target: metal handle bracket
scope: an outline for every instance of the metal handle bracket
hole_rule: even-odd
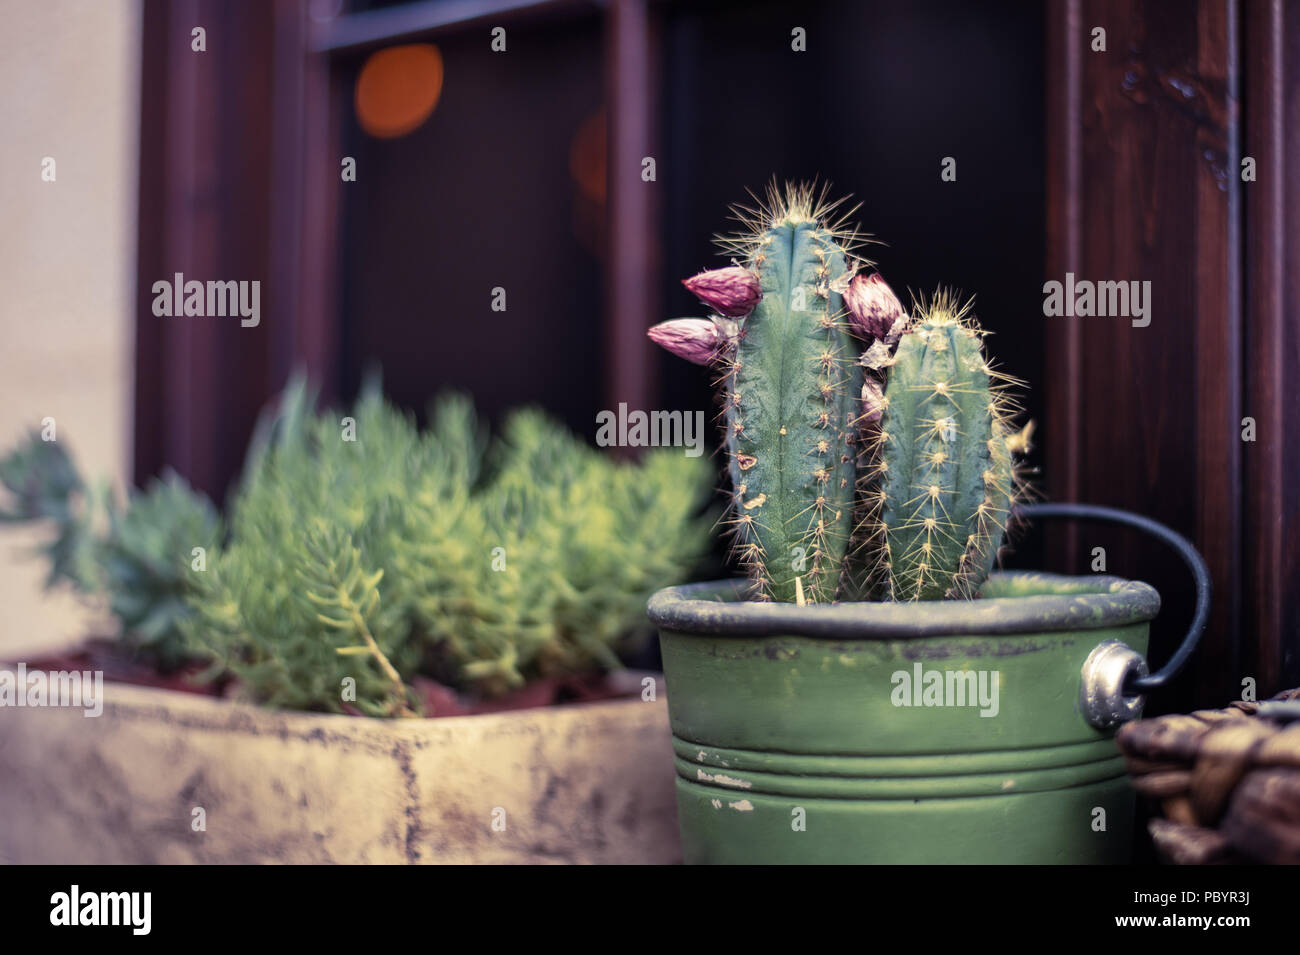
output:
[[[1027,519],[1056,518],[1086,520],[1125,525],[1136,529],[1169,545],[1189,569],[1194,579],[1196,595],[1193,619],[1178,649],[1156,673],[1148,675],[1145,660],[1140,668],[1132,665],[1119,666],[1120,658],[1113,649],[1104,654],[1096,668],[1098,680],[1105,674],[1104,684],[1111,681],[1114,673],[1118,672],[1120,681],[1114,688],[1116,698],[1098,712],[1116,712],[1124,708],[1123,700],[1136,698],[1138,711],[1141,707],[1141,694],[1164,687],[1179,672],[1196,648],[1208,622],[1212,592],[1211,578],[1207,564],[1195,547],[1187,538],[1157,521],[1122,509],[1085,504],[1057,503],[1031,503],[1016,507],[1014,516]],[[1101,644],[1088,659],[1092,660],[1108,644]],[[1110,642],[1110,647],[1123,646],[1117,642]],[[1135,652],[1124,647],[1132,655],[1141,659]]]

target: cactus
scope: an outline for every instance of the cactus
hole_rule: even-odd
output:
[[[757,209],[738,209],[746,230],[720,242],[744,264],[703,273],[683,283],[718,312],[711,327],[680,320],[651,329],[650,337],[676,353],[695,361],[720,339],[714,364],[720,369],[732,496],[731,523],[735,555],[755,583],[761,600],[830,602],[836,594],[852,526],[855,490],[855,424],[862,371],[857,364],[858,349],[846,321],[842,295],[849,281],[848,253],[859,237],[832,218],[839,203],[824,203],[825,192],[799,185],[780,192],[773,187]],[[698,342],[680,340],[698,328]]]
[[[879,542],[876,572],[891,599],[931,599],[974,596],[991,570],[1000,548],[1018,483],[1008,442],[1013,404],[1005,389],[1012,380],[991,368],[981,348],[982,331],[950,295],[939,292],[902,334],[895,353],[884,370],[886,379],[878,429],[873,432],[872,464],[867,471],[867,538]]]
[[[834,228],[825,222],[826,210],[813,208],[808,192],[793,192],[746,239],[749,267],[759,276],[762,298],[744,324],[744,333],[724,365],[729,470],[735,499],[735,525],[741,560],[750,568],[762,594],[776,600],[792,601],[800,588],[813,603],[834,599],[851,528],[855,483],[853,429],[860,379],[854,344],[841,317],[844,302],[836,287],[847,273],[845,251]]]
[[[719,369],[732,501],[730,514],[735,556],[756,585],[758,599],[827,602],[837,599],[933,599],[974,597],[996,560],[1014,500],[1021,487],[1012,452],[1027,450],[1029,427],[1013,436],[1010,378],[992,369],[981,348],[982,331],[950,294],[940,291],[910,318],[881,276],[865,272],[872,263],[850,257],[859,235],[812,186],[787,186],[782,194],[773,186],[759,208],[736,210],[747,229],[721,243],[744,264],[702,273],[684,284],[718,313],[708,320],[678,319],[651,328],[649,337],[676,355]]]

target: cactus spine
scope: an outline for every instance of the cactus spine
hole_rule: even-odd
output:
[[[1008,378],[990,367],[981,347],[982,332],[949,295],[939,293],[903,334],[888,368],[872,478],[879,488],[875,511],[868,520],[880,520],[873,536],[884,539],[879,568],[886,583],[885,596],[898,600],[973,597],[992,568],[1003,537],[1017,485],[1009,447],[1011,399],[1004,393]]]

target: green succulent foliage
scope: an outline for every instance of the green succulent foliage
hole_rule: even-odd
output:
[[[107,594],[109,606],[120,625],[119,639],[126,648],[163,670],[172,670],[188,658],[180,623],[191,612],[185,601],[197,577],[191,569],[195,546],[211,551],[221,539],[220,519],[211,501],[171,471],[144,491],[132,493],[123,511],[117,508],[106,483],[91,491],[61,443],[43,440],[35,432],[0,461],[0,481],[10,494],[11,506],[0,511],[0,520],[12,523],[49,522],[56,530],[50,543],[40,549],[51,565],[46,587],[64,582],[87,594]]]
[[[338,654],[337,649],[362,642],[355,628],[340,628],[318,602],[321,597],[340,600],[337,610],[354,605],[382,651],[402,673],[413,673],[417,655],[400,601],[380,598],[378,572],[391,564],[382,527],[399,508],[405,479],[418,470],[421,450],[414,424],[375,399],[364,399],[353,413],[356,442],[342,439],[349,424],[337,417],[302,415],[307,388],[301,379],[289,388],[280,404],[283,414],[264,430],[232,509],[230,542],[209,560],[209,568],[190,603],[196,612],[186,627],[192,649],[217,661],[212,673],[231,672],[253,700],[285,708],[342,711],[345,701],[374,716],[389,712],[393,687],[374,658]],[[343,698],[355,685],[355,700]]]
[[[379,587],[384,572],[369,570],[350,532],[319,518],[307,521],[293,547],[265,560],[257,558],[256,549],[268,542],[263,538],[243,540],[219,556],[194,602],[197,613],[187,626],[194,646],[208,651],[220,664],[213,672],[231,672],[254,700],[287,708],[341,711],[346,701],[370,716],[389,716],[402,711],[411,701],[406,687],[395,688],[379,661],[380,654],[409,669],[413,662],[409,647],[396,638],[403,635],[400,618],[382,604]]]
[[[610,461],[535,410],[516,412],[494,446],[468,399],[452,395],[437,401],[425,432],[370,390],[347,418],[303,413],[308,404],[300,381],[285,395],[280,418],[267,422],[232,509],[230,542],[210,563],[186,631],[195,645],[235,675],[251,698],[277,706],[338,711],[345,679],[355,680],[357,707],[376,716],[394,712],[395,690],[376,654],[338,650],[365,644],[354,609],[381,653],[407,683],[419,672],[482,695],[498,694],[538,676],[618,666],[616,652],[641,626],[645,601],[655,589],[682,580],[708,545],[709,518],[699,514],[710,487],[704,462],[668,452],[652,455],[640,466]]]
[[[708,463],[665,448],[636,464],[615,461],[595,451],[536,409],[512,413],[495,443],[467,397],[448,394],[437,401],[424,431],[369,386],[349,415],[314,412],[315,392],[298,377],[257,425],[230,513],[227,540],[214,505],[172,472],[132,495],[119,513],[107,491],[90,492],[63,447],[33,435],[0,462],[0,479],[11,500],[0,521],[54,523],[50,583],[66,580],[87,592],[106,592],[125,645],[165,670],[197,657],[210,661],[209,676],[232,675],[245,696],[257,702],[293,709],[343,711],[352,706],[374,716],[405,715],[419,710],[410,682],[420,673],[483,696],[498,694],[536,678],[619,666],[618,653],[648,635],[643,606],[654,590],[682,581],[708,548],[712,516],[702,512],[712,487]]]
[[[70,456],[59,442],[43,440],[38,432],[31,431],[26,439],[0,461],[0,482],[11,497],[9,508],[0,508],[0,521],[11,523],[51,522],[55,529],[54,538],[37,550],[47,559],[50,568],[45,584],[47,588],[66,582],[83,591],[94,590],[98,576],[95,555],[95,539],[92,527],[96,498],[88,489]]]
[[[194,491],[177,473],[168,470],[162,480],[152,480],[145,491],[133,493],[124,512],[112,514],[110,531],[99,547],[98,561],[111,610],[121,623],[121,641],[165,671],[177,668],[190,656],[180,624],[191,612],[186,600],[202,573],[203,564],[221,540],[220,518],[209,498]]]
[[[508,419],[490,460],[491,474],[455,514],[450,532],[410,536],[396,548],[401,578],[417,614],[421,634],[441,673],[455,673],[482,692],[494,693],[522,685],[530,678],[617,666],[617,650],[645,634],[644,607],[649,595],[669,581],[682,580],[706,549],[710,518],[700,515],[702,502],[709,492],[709,468],[668,449],[649,454],[641,465],[610,461],[535,410],[521,410]],[[439,516],[428,505],[437,498],[431,490],[416,499],[409,516],[419,525],[438,527]]]

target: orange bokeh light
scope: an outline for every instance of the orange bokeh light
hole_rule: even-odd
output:
[[[606,120],[603,108],[585,118],[578,129],[570,146],[570,173],[584,196],[594,201],[604,203],[606,195]]]
[[[360,126],[370,135],[379,138],[396,138],[410,133],[426,120],[437,104],[442,87],[444,70],[441,53],[434,44],[410,44],[387,48],[373,53],[364,64],[357,79],[355,91],[355,109]]]

